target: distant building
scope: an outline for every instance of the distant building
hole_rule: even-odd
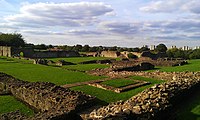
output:
[[[155,50],[156,46],[155,45],[151,45],[150,48],[150,50]]]
[[[148,48],[148,45],[144,45],[142,46]]]
[[[178,48],[175,46],[171,46],[171,49]]]
[[[184,46],[183,45],[182,50],[186,51],[190,49],[189,46]]]
[[[195,46],[194,50],[195,49],[200,49],[200,46]]]

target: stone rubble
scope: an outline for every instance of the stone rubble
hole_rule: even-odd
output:
[[[109,104],[108,106],[105,106],[98,109],[93,110],[90,114],[85,115],[85,119],[99,119],[104,120],[108,119],[113,120],[117,118],[118,119],[122,119],[124,120],[129,119],[144,120],[149,119],[147,120],[155,119],[155,116],[157,116],[165,112],[169,109],[172,104],[171,103],[183,94],[188,91],[192,88],[200,85],[200,72],[182,72],[178,73],[174,72],[172,73],[165,73],[166,75],[170,74],[172,79],[165,83],[161,84],[154,85],[154,86],[145,90],[137,95],[132,97],[126,101],[125,102],[121,101]]]
[[[95,98],[89,95],[83,94],[85,93],[73,91],[69,89],[63,88],[52,83],[44,82],[35,82],[31,83],[24,81],[19,80],[12,77],[3,73],[0,73],[0,82],[2,86],[0,86],[2,91],[6,92],[13,95],[16,98],[24,102],[34,109],[38,113],[32,118],[36,120],[40,118],[45,119],[51,120],[50,118],[54,119],[55,118],[65,117],[72,118],[72,120],[74,116],[79,116],[75,113],[79,111],[79,110],[84,109],[88,106],[92,105],[95,101]]]

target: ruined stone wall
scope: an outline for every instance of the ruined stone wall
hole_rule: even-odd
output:
[[[130,119],[143,120],[168,119],[171,113],[170,112],[171,107],[174,103],[179,102],[175,100],[182,98],[180,97],[184,95],[184,94],[196,87],[200,87],[200,72],[194,72],[196,73],[190,72],[185,72],[178,74],[180,73],[174,75],[172,80],[162,84],[155,85],[152,87],[145,90],[137,95],[132,97],[126,101],[125,102],[121,101],[116,102],[92,111],[90,114],[84,115],[85,119],[108,119],[112,120],[117,119],[123,120]]]
[[[54,120],[54,118],[64,118],[68,117],[68,118],[72,117],[71,120],[73,120],[73,116],[77,116],[76,112],[86,107],[86,106],[90,106],[94,102],[95,98],[89,95],[87,95],[81,92],[78,92],[63,88],[54,84],[45,82],[39,82],[31,83],[18,80],[8,75],[1,73],[0,74],[0,81],[1,85],[0,86],[0,90],[3,91],[2,94],[7,93],[11,94],[19,100],[24,102],[35,109],[35,110],[39,112],[36,116],[33,117],[34,120],[42,118],[43,119],[52,118],[52,120]]]
[[[101,57],[105,57],[116,58],[120,55],[120,52],[114,51],[102,51],[101,53]]]
[[[12,57],[11,56],[11,47],[4,46],[0,46],[0,56]]]
[[[33,55],[32,54],[32,58],[52,58],[67,57],[76,57],[80,56],[78,52],[72,51],[35,51]]]

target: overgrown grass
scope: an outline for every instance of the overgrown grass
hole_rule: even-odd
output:
[[[157,80],[143,77],[137,76],[132,76],[134,77],[129,77],[131,78],[139,80],[142,80],[151,82],[151,84],[149,85],[144,86],[130,90],[125,92],[119,93],[117,93],[110,91],[105,90],[98,88],[86,85],[82,86],[79,86],[71,88],[73,90],[82,91],[93,96],[95,96],[102,101],[107,102],[105,103],[115,102],[121,100],[126,100],[135,95],[136,95],[136,94],[141,92],[147,88],[148,88],[154,85],[155,84],[161,83],[165,81],[159,80]]]
[[[50,58],[49,60],[57,61],[60,60],[64,60],[68,62],[76,63],[76,64],[81,62],[95,60],[101,60],[108,59],[110,58],[102,57],[70,57],[68,58]]]
[[[132,84],[137,83],[133,80],[127,79],[113,79],[115,80],[110,80],[102,82],[101,84],[103,84],[117,88],[126,86]]]
[[[14,111],[19,110],[23,113],[29,116],[34,114],[34,111],[29,108],[25,105],[17,100],[12,96],[7,95],[5,96],[0,96],[0,114],[1,114]]]

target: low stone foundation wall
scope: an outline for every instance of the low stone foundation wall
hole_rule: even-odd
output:
[[[33,118],[29,118],[34,120],[39,119],[43,119],[54,120],[62,118],[67,118],[73,120],[75,116],[76,117],[77,117],[76,112],[82,109],[85,109],[86,106],[89,106],[94,102],[95,98],[89,95],[87,95],[81,92],[77,92],[57,86],[54,84],[46,82],[39,82],[31,83],[23,81],[18,80],[8,75],[1,73],[0,72],[0,76],[1,90],[11,94],[18,99],[23,102],[24,102],[35,109],[38,113]]]
[[[165,83],[156,85],[150,88],[149,88],[135,96],[134,96],[126,101],[125,102],[121,101],[109,104],[109,105],[95,110],[93,111],[89,114],[85,115],[85,119],[108,119],[113,120],[117,118],[118,119],[129,119],[144,120],[149,119],[147,120],[158,119],[163,119],[169,115],[167,112],[171,113],[170,112],[169,109],[172,104],[176,99],[176,98],[180,98],[185,92],[189,91],[193,88],[200,85],[200,72],[194,72],[196,73],[190,72],[181,72],[183,73],[176,74],[174,73],[173,79]],[[167,115],[165,117],[161,116],[163,115]]]
[[[128,85],[123,87],[119,87],[119,88],[114,87],[99,83],[92,83],[88,84],[88,85],[99,88],[106,90],[112,91],[118,93],[119,93],[130,90],[131,89],[137,88],[142,86],[150,84],[151,83],[143,81],[135,80],[134,80],[136,83]]]

